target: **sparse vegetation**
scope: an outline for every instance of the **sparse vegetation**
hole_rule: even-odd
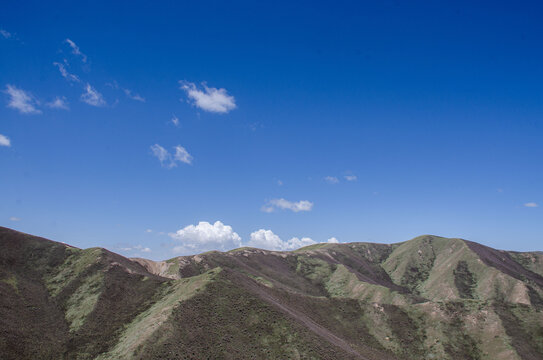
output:
[[[3,252],[0,256],[0,351],[5,359],[61,358],[72,359],[286,359],[504,359],[541,359],[543,352],[543,289],[537,274],[538,255],[516,253],[509,256],[456,239],[423,236],[404,243],[389,245],[357,243],[311,246],[292,253],[269,252],[247,248],[223,253],[215,252],[173,259],[143,267],[138,263],[101,249],[81,250],[0,228]],[[492,263],[495,253],[500,262]]]

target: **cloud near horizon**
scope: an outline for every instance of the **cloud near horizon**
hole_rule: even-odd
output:
[[[252,247],[275,251],[288,251],[295,250],[300,248],[318,243],[318,242],[308,237],[301,237],[303,238],[293,237],[286,241],[284,241],[270,230],[260,229],[250,234],[250,240],[247,245]],[[334,236],[326,241],[326,243],[340,243]]]
[[[272,199],[265,205],[261,209],[262,211],[270,213],[275,211],[277,209],[286,210],[290,210],[294,212],[311,211],[313,207],[314,203],[306,200],[302,200],[297,202],[292,202],[282,198],[278,199]]]
[[[135,245],[137,246],[129,247],[125,247],[118,249],[125,252],[134,252],[149,253],[153,251],[148,247],[145,247],[141,245]]]
[[[185,254],[193,254],[213,250],[227,251],[233,248],[241,247],[241,238],[237,233],[233,231],[232,227],[224,224],[220,220],[212,224],[206,221],[201,221],[196,225],[189,225],[181,229],[174,233],[168,235],[175,240],[180,242],[181,244],[173,248],[174,253]]]
[[[204,83],[202,83],[203,89],[198,89],[196,85],[193,83],[185,81],[179,81],[180,89],[185,91],[188,97],[192,102],[193,105],[205,111],[217,113],[227,113],[236,108],[235,98],[227,93],[226,89],[222,88],[216,89],[218,88],[209,87]]]

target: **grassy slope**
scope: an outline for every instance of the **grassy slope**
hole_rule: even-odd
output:
[[[484,251],[463,240],[424,236],[402,243],[390,245],[360,243],[315,245],[292,252],[273,252],[246,247],[225,253],[213,252],[156,263],[148,260],[131,261],[102,249],[82,250],[0,228],[0,243],[4,251],[0,255],[0,351],[6,359],[44,358],[109,359],[294,358],[337,359],[539,359],[543,358],[543,291],[541,284],[542,257],[540,253],[510,253],[494,251],[482,258]]]

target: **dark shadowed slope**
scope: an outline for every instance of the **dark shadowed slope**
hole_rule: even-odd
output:
[[[0,227],[0,352],[5,359],[297,359],[543,359],[543,290],[541,279],[543,260],[541,253],[522,253],[499,251],[465,240],[425,236],[392,245],[363,243],[314,245],[292,252],[277,252],[247,248],[175,258],[160,262],[142,259],[128,259],[103,249],[79,249]]]

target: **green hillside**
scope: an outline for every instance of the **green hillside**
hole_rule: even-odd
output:
[[[223,253],[217,251],[159,262],[143,259],[128,259],[103,249],[95,248],[83,250],[0,227],[0,353],[3,359],[397,359],[543,359],[543,254],[500,251],[460,239],[450,239],[427,235],[393,245],[364,243],[314,245],[291,252],[277,252],[251,248],[242,248]]]

